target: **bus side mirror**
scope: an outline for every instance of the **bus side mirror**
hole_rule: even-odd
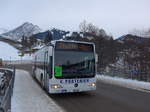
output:
[[[96,63],[98,63],[98,54],[95,55]]]

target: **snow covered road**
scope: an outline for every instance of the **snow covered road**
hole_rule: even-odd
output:
[[[36,83],[29,74],[28,72],[21,70],[17,70],[16,72],[16,76],[14,88],[14,93],[12,99],[12,112],[64,112],[64,110],[60,107],[49,97],[46,94]]]

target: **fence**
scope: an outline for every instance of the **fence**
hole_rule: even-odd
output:
[[[0,112],[11,112],[11,96],[13,95],[13,91],[15,76],[15,67],[11,68],[13,67],[2,67],[4,68],[0,68],[0,73],[4,73],[3,74],[0,87]]]

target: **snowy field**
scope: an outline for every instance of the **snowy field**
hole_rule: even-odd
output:
[[[49,97],[46,94],[36,83],[29,74],[28,72],[20,70],[17,70],[16,72],[16,76],[14,88],[14,93],[12,99],[12,112],[64,112],[64,110],[60,107]]]
[[[127,79],[116,77],[112,77],[104,75],[97,75],[97,79],[105,83],[107,83],[117,85],[124,87],[138,90],[146,92],[150,92],[150,83],[148,82],[139,81],[135,80]]]

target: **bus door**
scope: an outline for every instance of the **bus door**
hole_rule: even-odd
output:
[[[48,51],[46,51],[44,55],[44,85],[45,89],[48,89],[48,71],[47,73],[48,69]]]

